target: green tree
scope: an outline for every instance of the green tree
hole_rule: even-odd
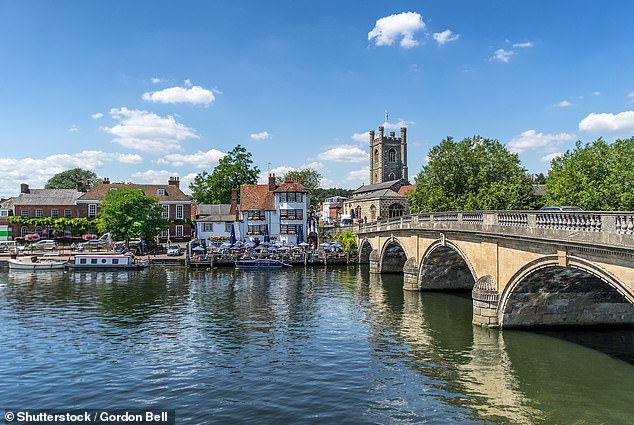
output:
[[[97,175],[92,171],[79,168],[74,168],[59,173],[50,178],[46,184],[44,189],[73,189],[77,188],[77,182],[80,181],[85,184],[89,181],[94,182],[98,179]]]
[[[593,142],[584,144],[578,140],[574,149],[551,161],[551,168],[546,179],[546,191],[545,202],[549,205],[576,205],[586,210],[627,211],[634,211],[634,137],[623,140],[619,139],[610,145],[600,138]]]
[[[430,150],[428,163],[415,178],[416,189],[410,192],[408,200],[412,212],[456,211],[462,210],[509,209],[530,209],[536,200],[533,194],[532,182],[521,165],[517,154],[509,152],[504,145],[495,140],[475,136],[471,138],[466,138],[460,142],[456,142],[450,137],[444,140]]]
[[[354,191],[350,189],[334,188],[323,189],[318,187],[315,191],[313,196],[311,196],[311,204],[313,203],[317,205],[322,202],[327,198],[338,196],[346,197],[347,198],[351,196]]]
[[[204,171],[196,176],[193,181],[189,186],[192,192],[192,196],[198,203],[215,204],[227,204],[231,202],[231,193],[232,189],[239,189],[242,184],[251,184],[256,183],[258,175],[260,171],[257,167],[252,166],[251,154],[244,148],[238,145],[220,160],[218,165],[213,170],[211,174]]]
[[[356,235],[350,231],[346,231],[342,233],[335,235],[334,239],[342,243],[343,245],[343,250],[348,252],[352,252],[358,249],[356,241]]]
[[[154,238],[167,224],[166,220],[162,218],[163,209],[158,203],[157,199],[151,196],[147,196],[139,189],[120,188],[107,192],[104,199],[100,204],[100,210],[98,216],[99,222],[98,227],[101,232],[110,232],[114,239],[125,240],[127,244],[131,238],[142,237],[149,239]]]
[[[278,184],[282,183],[286,178],[290,178],[295,180],[300,176],[302,184],[309,192],[311,200],[311,204],[314,205],[314,202],[312,202],[315,191],[319,186],[321,180],[323,176],[314,169],[306,168],[305,169],[297,170],[290,171],[285,174],[283,178],[278,178],[277,180]]]

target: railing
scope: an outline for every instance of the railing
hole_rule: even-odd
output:
[[[446,230],[489,233],[507,236],[526,237],[596,244],[634,249],[634,212],[588,212],[584,211],[572,212],[508,211],[471,211],[467,212],[446,212],[419,214],[394,218],[384,221],[364,224],[359,226],[359,233],[361,237],[374,232],[401,230]]]

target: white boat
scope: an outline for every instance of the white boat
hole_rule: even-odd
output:
[[[108,270],[133,269],[131,270],[146,268],[149,262],[146,260],[138,260],[132,255],[95,253],[97,254],[77,254],[72,261],[67,264],[67,268],[77,270],[104,269]]]
[[[12,258],[8,260],[9,265],[9,269],[33,271],[50,270],[64,270],[68,262],[58,258],[52,258],[32,256],[28,256],[29,257]]]

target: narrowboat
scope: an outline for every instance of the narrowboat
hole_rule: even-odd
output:
[[[133,255],[115,254],[79,254],[74,257],[73,261],[69,262],[67,266],[70,269],[76,270],[107,269],[117,270],[124,269],[129,269],[133,270],[145,268],[148,264],[148,260],[137,260]]]

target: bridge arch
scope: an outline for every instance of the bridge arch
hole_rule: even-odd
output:
[[[368,264],[370,261],[370,256],[373,250],[371,242],[367,238],[363,238],[358,247],[359,258],[358,260],[360,264]]]
[[[556,326],[572,326],[613,325],[634,326],[634,294],[620,281],[604,269],[583,259],[575,257],[568,257],[566,265],[562,265],[558,256],[550,255],[533,261],[525,265],[512,276],[501,295],[498,307],[498,319],[501,327]]]
[[[438,290],[461,291],[472,290],[477,279],[475,269],[468,257],[460,248],[457,244],[443,238],[432,243],[425,252],[421,261],[418,276],[419,286],[421,290]]]
[[[406,262],[408,258],[404,245],[398,238],[391,237],[384,243],[380,253],[380,269],[381,273],[403,273]]]

